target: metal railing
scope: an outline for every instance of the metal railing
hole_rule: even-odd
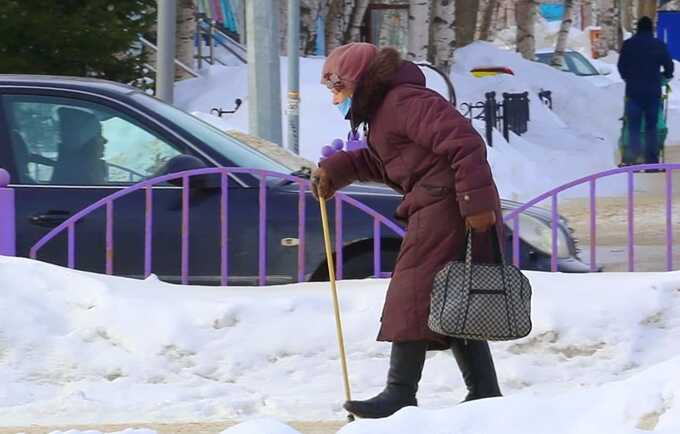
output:
[[[305,281],[305,270],[306,198],[310,191],[310,182],[301,178],[269,171],[234,167],[199,169],[171,174],[144,181],[118,191],[94,203],[75,214],[40,239],[30,250],[29,258],[36,259],[40,250],[58,235],[66,231],[67,239],[67,267],[75,268],[76,239],[75,234],[76,224],[87,215],[99,209],[105,209],[106,214],[105,233],[105,274],[114,274],[113,262],[115,251],[113,235],[115,201],[141,189],[145,192],[144,247],[144,277],[149,276],[152,272],[152,252],[153,185],[175,180],[181,180],[182,189],[181,208],[181,282],[186,285],[189,281],[190,197],[190,179],[195,176],[208,175],[220,175],[220,280],[222,285],[228,285],[229,269],[228,242],[229,174],[249,174],[259,179],[258,212],[258,284],[265,285],[267,281],[267,179],[278,179],[296,184],[298,188],[298,234],[299,244],[297,262],[297,281]],[[405,230],[381,214],[356,200],[342,193],[337,193],[335,197],[335,241],[337,276],[340,280],[343,276],[343,207],[346,203],[373,218],[374,255],[374,277],[385,277],[390,274],[382,272],[381,261],[381,234],[383,225],[402,238]]]
[[[590,242],[590,271],[597,271],[597,200],[597,180],[619,174],[627,174],[627,247],[628,271],[635,271],[635,234],[634,230],[635,214],[635,173],[646,171],[660,171],[665,173],[666,227],[666,267],[669,272],[673,269],[673,247],[672,220],[673,170],[680,169],[680,164],[664,163],[660,164],[646,164],[613,169],[577,179],[542,194],[505,216],[504,220],[511,226],[513,234],[512,247],[514,265],[520,267],[519,240],[520,227],[519,218],[524,211],[550,198],[552,215],[551,222],[551,271],[557,271],[558,245],[558,225],[559,219],[558,194],[578,186],[589,184],[589,204],[590,218],[589,222]]]
[[[182,62],[175,58],[174,61],[175,65],[186,72],[194,77],[198,77],[200,75],[195,71],[191,68]],[[144,47],[151,49],[154,53],[158,51],[158,49],[156,45],[144,38],[140,36],[140,41]],[[156,69],[148,63],[143,66],[147,68],[151,71],[155,73]]]
[[[201,62],[204,60],[213,65],[217,62],[223,65],[226,64],[216,56],[214,51],[215,45],[222,47],[243,63],[247,63],[247,48],[217,28],[215,21],[208,18],[204,14],[198,13],[196,17],[197,52],[196,59],[198,60],[199,70],[201,67]],[[209,51],[208,56],[204,56],[202,50],[202,42],[204,36]]]
[[[40,249],[59,234],[65,231],[67,236],[67,266],[75,269],[75,226],[83,217],[98,209],[106,209],[106,272],[112,275],[114,254],[113,235],[113,213],[115,200],[142,189],[146,195],[144,234],[144,276],[151,274],[152,242],[153,186],[168,181],[182,179],[181,273],[182,282],[187,283],[189,275],[189,213],[190,199],[188,186],[191,176],[217,174],[221,176],[220,213],[221,282],[226,286],[229,273],[227,242],[228,189],[229,175],[237,173],[250,174],[259,179],[258,281],[262,285],[266,283],[266,219],[267,179],[272,178],[290,181],[298,186],[298,232],[299,240],[297,279],[303,281],[305,274],[305,238],[306,224],[305,217],[306,199],[310,186],[309,181],[289,175],[266,171],[240,168],[215,168],[190,171],[167,175],[142,182],[128,187],[102,199],[80,211],[48,233],[31,248],[30,257],[36,259]],[[504,221],[512,230],[512,250],[513,264],[520,267],[520,215],[531,208],[546,200],[551,200],[551,271],[557,271],[559,218],[559,194],[576,187],[589,185],[589,199],[590,269],[597,272],[597,180],[620,174],[627,174],[627,239],[628,271],[635,271],[635,174],[648,170],[662,171],[665,178],[666,269],[673,270],[673,235],[672,231],[673,171],[680,169],[680,164],[663,163],[633,166],[613,169],[577,179],[542,194],[527,202],[504,217]],[[390,273],[383,273],[380,253],[382,240],[381,231],[386,227],[400,237],[404,236],[404,229],[379,213],[345,194],[339,193],[335,196],[336,263],[338,279],[343,277],[343,205],[348,204],[373,218],[374,265],[373,269],[375,277],[386,277]],[[0,168],[0,254],[11,256],[15,254],[15,234],[14,191],[9,185],[9,174]]]
[[[15,217],[15,190],[9,187],[10,179],[9,173],[4,169],[0,168],[0,255],[11,256],[15,256],[16,252]]]

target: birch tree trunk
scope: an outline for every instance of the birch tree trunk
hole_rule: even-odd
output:
[[[498,0],[498,14],[496,18],[496,24],[495,31],[500,31],[508,28],[514,25],[516,21],[514,13],[515,9],[515,4],[513,0]]]
[[[483,13],[479,35],[479,39],[483,41],[490,41],[492,37],[493,21],[494,16],[498,11],[498,0],[488,0]]]
[[[638,7],[638,16],[641,17],[646,16],[652,19],[656,24],[656,18],[657,4],[656,0],[639,0]]]
[[[593,8],[593,0],[581,0],[581,4],[580,9],[581,16],[582,28],[590,27],[594,25]]]
[[[566,49],[569,32],[573,22],[573,16],[575,1],[573,0],[564,0],[564,6],[565,10],[558,36],[555,51],[552,57],[550,64],[555,67],[560,68],[564,65],[564,54]]]
[[[618,50],[619,46],[619,33],[620,25],[618,13],[619,9],[616,4],[617,0],[599,0],[598,17],[598,24],[602,29],[602,37],[608,50]]]
[[[301,0],[301,43],[305,54],[309,54],[316,53],[317,31],[318,20],[320,19],[324,20],[327,17],[330,4],[330,0]]]
[[[517,27],[517,50],[525,59],[534,60],[535,56],[535,24],[537,9],[537,0],[518,0],[516,4],[516,9],[515,11]]]
[[[447,75],[450,73],[453,62],[454,51],[456,46],[455,19],[456,3],[452,0],[434,0],[432,7],[432,27],[431,38],[433,50],[432,63]]]
[[[635,12],[635,2],[632,0],[622,0],[623,7],[621,12],[621,16],[622,26],[627,32],[634,32]]]
[[[301,3],[301,28],[300,32],[302,52],[305,55],[315,52],[316,33],[316,15],[308,5],[302,2]]]
[[[474,41],[475,35],[477,28],[477,20],[479,9],[479,0],[455,0],[455,33],[456,47],[459,48],[463,47]]]
[[[369,5],[370,0],[356,0],[356,3],[350,24],[349,34],[346,38],[346,42],[359,42],[361,34],[361,27],[365,17],[366,11]]]
[[[409,20],[408,37],[407,60],[421,61],[427,59],[428,42],[430,30],[430,2],[427,0],[409,0]]]
[[[196,27],[195,16],[195,4],[193,0],[180,0],[177,2],[176,41],[175,47],[177,59],[191,68],[194,66],[194,35]],[[190,74],[176,66],[175,73],[176,80],[181,80],[191,78]]]
[[[355,5],[355,0],[332,0],[326,19],[326,45],[328,52],[346,42],[345,38],[347,34]]]

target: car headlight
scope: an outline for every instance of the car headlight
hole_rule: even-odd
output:
[[[552,254],[552,230],[550,224],[527,214],[520,214],[519,219],[519,234],[520,238],[530,245],[543,253],[550,255]],[[558,257],[563,258],[570,256],[568,240],[562,228],[558,226],[557,231],[557,249]],[[509,225],[512,229],[512,222],[509,222]]]

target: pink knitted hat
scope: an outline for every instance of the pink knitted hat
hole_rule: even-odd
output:
[[[356,42],[340,46],[331,51],[324,64],[322,74],[321,83],[332,89],[341,90],[345,88],[355,89],[357,83],[368,68],[370,64],[378,52],[378,48],[374,44],[360,42]]]

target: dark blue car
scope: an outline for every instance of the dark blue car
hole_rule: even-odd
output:
[[[177,171],[206,167],[244,167],[305,176],[308,162],[251,136],[225,133],[132,87],[106,81],[59,77],[0,75],[0,166],[9,170],[16,193],[17,255],[28,256],[30,248],[49,231],[86,206],[136,182]],[[256,284],[258,275],[258,208],[259,178],[246,174],[229,175],[229,284]],[[298,247],[298,186],[271,178],[267,184],[267,283],[288,283],[297,281]],[[220,281],[219,177],[211,175],[191,184],[190,263],[191,282],[214,284]],[[153,186],[153,273],[168,281],[179,281],[181,236],[181,186],[170,183]],[[138,192],[115,201],[113,235],[115,250],[113,269],[116,275],[143,276],[145,193]],[[344,207],[344,278],[359,278],[373,275],[373,220],[357,210]],[[550,234],[550,214],[537,208],[523,215],[521,249],[523,269],[549,270]],[[105,272],[105,211],[99,209],[76,224],[76,269]],[[305,280],[326,279],[318,204],[307,194],[306,219]],[[402,197],[384,186],[356,184],[343,191],[391,219]],[[564,221],[560,220],[560,271],[587,271],[588,267],[577,259],[576,245]],[[39,251],[38,260],[66,265],[66,235],[62,233]],[[382,231],[382,271],[390,272],[402,240],[387,230]],[[503,201],[505,213],[519,204]]]

